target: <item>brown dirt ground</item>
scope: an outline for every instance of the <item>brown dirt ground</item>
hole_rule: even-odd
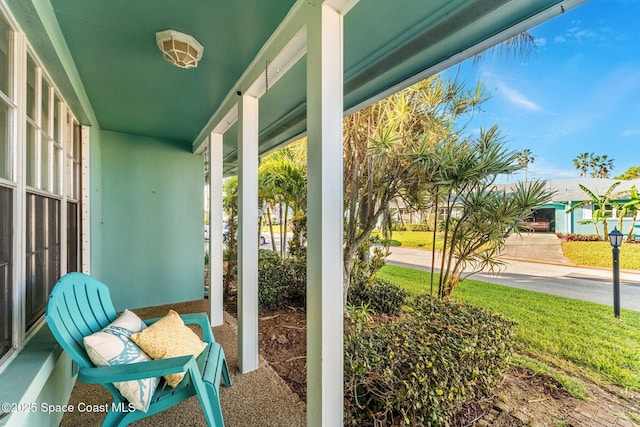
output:
[[[570,396],[554,379],[516,368],[511,368],[493,397],[485,400],[473,402],[462,409],[455,423],[456,426],[578,426],[583,425],[571,420],[571,415],[581,401]],[[273,368],[299,397],[302,401],[306,401],[306,314],[303,308],[289,307],[284,309],[275,311],[269,310],[261,311],[259,319],[259,343],[261,353]],[[605,390],[591,383],[586,383],[589,393],[592,397],[590,404],[615,415],[637,412],[640,405],[640,395],[617,389]],[[232,303],[228,308],[231,313],[235,313],[235,308]]]

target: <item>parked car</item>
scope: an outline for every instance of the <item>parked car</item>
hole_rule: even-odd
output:
[[[230,238],[230,229],[228,223],[224,222],[223,225],[223,242],[227,244]],[[261,233],[259,243],[261,245],[269,244],[272,242],[268,233]]]
[[[531,218],[526,220],[525,221],[525,222],[528,228],[532,231],[542,231],[546,232],[550,231],[551,226],[550,222],[546,221],[539,221]]]
[[[269,234],[265,233],[261,233],[260,238],[260,245],[270,244],[271,242],[271,240]]]

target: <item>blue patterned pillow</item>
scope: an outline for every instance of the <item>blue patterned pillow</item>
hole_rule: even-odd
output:
[[[108,366],[139,362],[151,360],[129,337],[134,333],[143,330],[147,327],[142,320],[131,311],[125,310],[116,320],[102,330],[84,338],[84,343],[88,356],[96,366]],[[152,397],[158,384],[159,378],[149,378],[147,379],[135,380],[114,383],[114,385],[127,400],[137,409],[146,412],[149,406]]]

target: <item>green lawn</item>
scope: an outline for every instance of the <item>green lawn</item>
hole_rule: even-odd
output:
[[[611,268],[612,264],[612,246],[607,242],[563,242],[562,245],[564,254],[569,260],[578,265]],[[640,270],[640,244],[635,244],[623,243],[620,249],[620,268],[631,270]]]
[[[431,249],[433,238],[433,232],[413,231],[393,231],[391,238],[391,245]],[[442,233],[436,233],[436,249],[442,249]]]
[[[572,375],[583,375],[599,384],[608,383],[640,391],[640,313],[622,309],[620,320],[613,317],[612,307],[472,280],[465,280],[454,292],[454,299],[501,313],[516,323],[517,332],[515,345],[518,355],[514,360],[531,368],[533,364],[551,367],[554,371],[559,369]],[[384,266],[377,277],[390,280],[409,291],[413,295],[429,294],[430,273],[423,271],[394,266]]]

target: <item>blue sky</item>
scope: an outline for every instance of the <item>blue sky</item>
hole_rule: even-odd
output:
[[[579,171],[573,167],[573,159],[582,152],[592,152],[598,155],[606,154],[615,161],[611,177],[622,173],[632,166],[640,166],[640,30],[636,29],[640,18],[640,0],[591,0],[529,31],[536,40],[537,49],[527,59],[501,58],[497,55],[485,57],[475,66],[468,60],[461,65],[460,78],[470,86],[481,80],[492,98],[483,105],[483,111],[472,123],[473,128],[498,124],[511,147],[516,150],[529,148],[536,157],[528,172],[529,178],[552,179],[579,177]],[[523,173],[513,178],[523,179]],[[451,75],[450,69],[445,75]]]

